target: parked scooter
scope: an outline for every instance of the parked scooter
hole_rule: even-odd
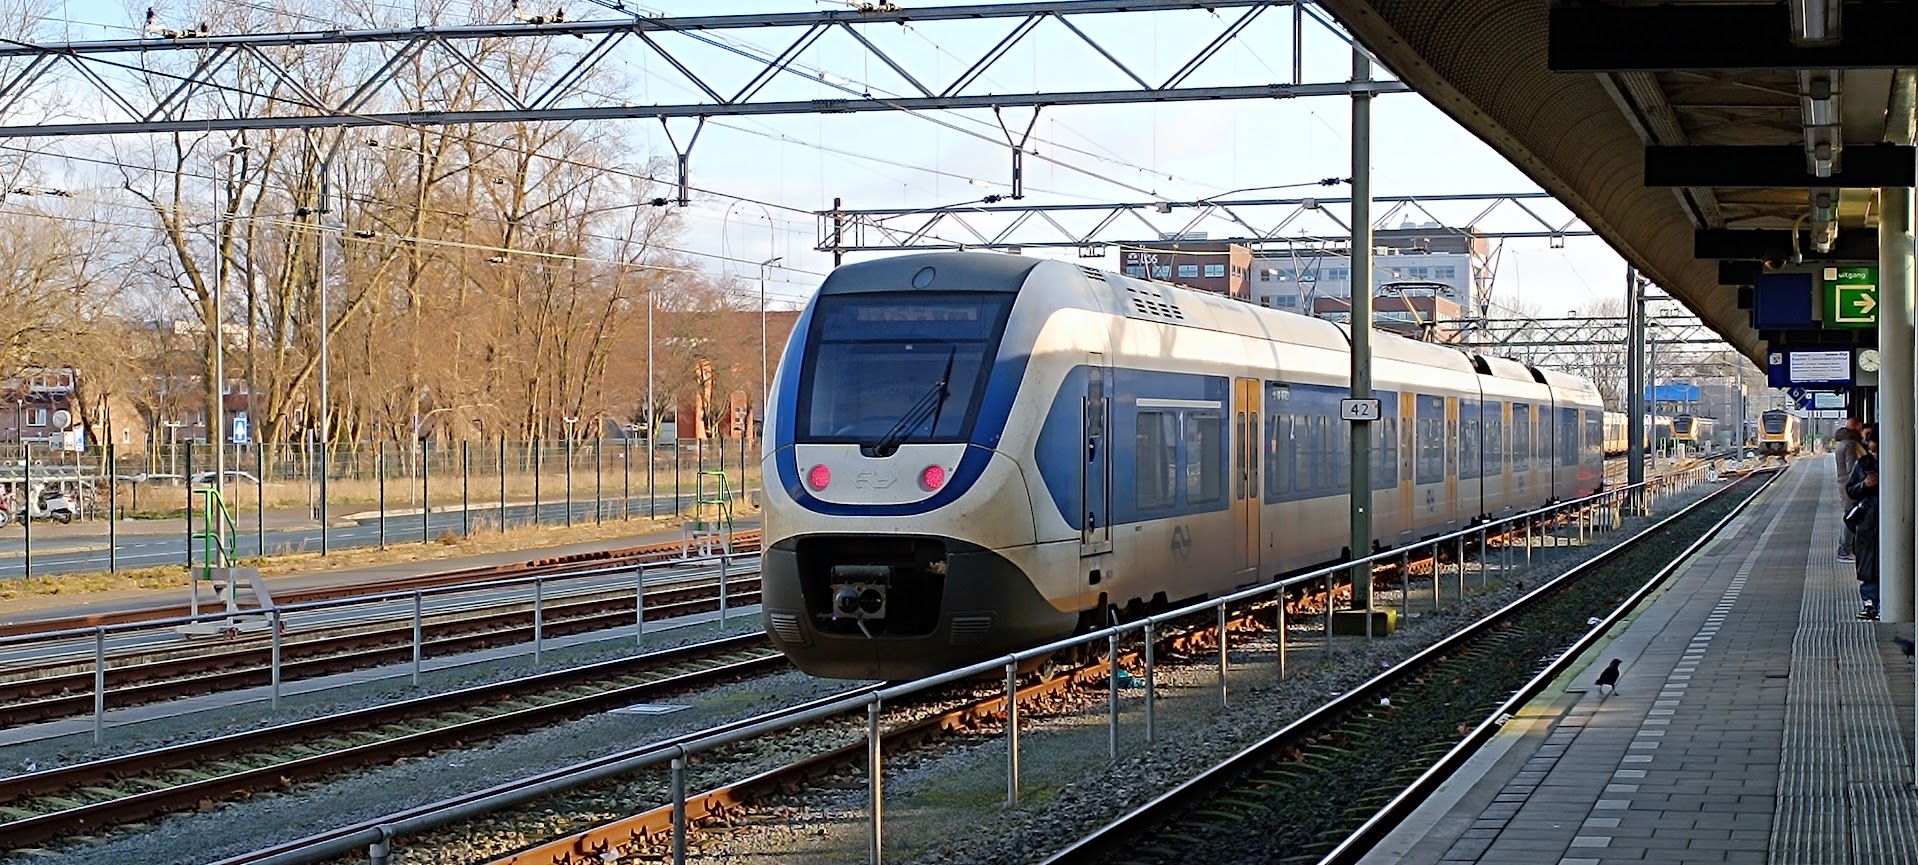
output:
[[[69,524],[79,513],[73,501],[64,492],[45,483],[36,483],[28,500],[30,506],[24,509],[17,506],[17,498],[9,491],[0,505],[6,508],[8,515],[7,520],[0,520],[0,526],[5,526],[10,519],[28,518],[39,520],[51,519],[63,524]]]

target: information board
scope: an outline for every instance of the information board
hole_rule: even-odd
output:
[[[1852,355],[1849,349],[1812,351],[1794,350],[1786,352],[1786,364],[1789,383],[1797,385],[1849,385],[1852,380]]]

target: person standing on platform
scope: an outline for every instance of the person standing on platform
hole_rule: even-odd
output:
[[[1878,509],[1878,445],[1871,427],[1866,427],[1866,450],[1855,461],[1846,485],[1846,495],[1856,503],[1846,512],[1845,521],[1853,533],[1853,546],[1861,595],[1864,605],[1857,618],[1865,620],[1877,620],[1879,595]]]
[[[1848,513],[1855,502],[1846,491],[1851,475],[1852,469],[1863,446],[1860,440],[1860,423],[1856,418],[1852,418],[1834,432],[1832,448],[1835,456],[1837,479],[1841,504],[1841,515]],[[1853,534],[1849,524],[1841,519],[1841,536],[1836,554],[1837,562],[1855,562]]]

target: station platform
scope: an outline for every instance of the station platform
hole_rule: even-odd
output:
[[[1823,456],[1796,459],[1769,489],[1570,672],[1520,712],[1456,775],[1362,860],[1366,865],[1460,863],[1595,865],[1603,863],[1918,863],[1918,790],[1913,787],[1913,663],[1893,641],[1912,634],[1912,625],[1857,620],[1861,604],[1853,564],[1835,561],[1841,514],[1833,460]],[[1617,692],[1604,696],[1591,684],[1612,658],[1623,660]]]

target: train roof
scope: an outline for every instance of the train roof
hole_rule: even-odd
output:
[[[985,252],[942,252],[903,255],[844,265],[829,274],[818,292],[823,295],[921,290],[1018,292],[1038,270],[1063,274],[1076,270],[1093,283],[1102,283],[1111,290],[1113,307],[1131,317],[1201,328],[1277,342],[1349,350],[1349,327],[1318,318],[1254,305],[1233,298],[1167,283],[1144,280],[1057,260]],[[1486,355],[1472,355],[1453,347],[1417,341],[1383,331],[1373,331],[1372,346],[1376,358],[1509,380],[1542,382],[1557,388],[1588,393],[1596,400],[1598,391],[1590,383],[1569,374],[1529,368],[1514,360]]]
[[[1538,383],[1530,369],[1524,363],[1511,359],[1475,352],[1472,356],[1474,362],[1480,369],[1481,374],[1496,378],[1529,383]]]
[[[848,294],[920,290],[951,291],[1017,292],[1022,288],[1031,272],[1049,260],[999,254],[946,252],[907,255],[846,264],[834,269],[821,284],[819,294]]]
[[[1600,394],[1592,383],[1582,378],[1555,370],[1528,367],[1537,380],[1550,386],[1556,391],[1560,390],[1588,395],[1593,402],[1600,401]]]

